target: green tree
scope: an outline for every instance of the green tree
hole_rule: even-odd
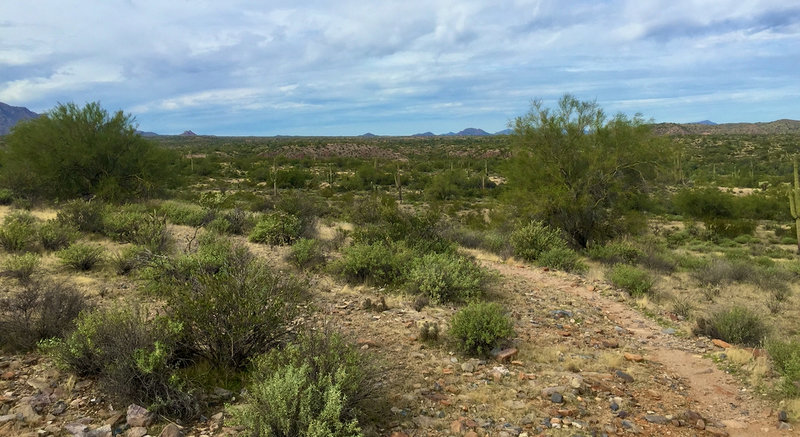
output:
[[[95,102],[81,108],[73,103],[61,104],[40,117],[18,124],[5,139],[6,147],[3,152],[1,173],[2,183],[23,195],[62,200],[83,196],[96,196],[113,202],[151,196],[164,187],[171,179],[170,163],[175,162],[168,151],[157,147],[137,134],[133,118],[118,111],[112,115]]]
[[[514,155],[509,164],[508,178],[511,185],[510,199],[523,213],[562,230],[576,246],[585,247],[591,242],[604,240],[632,228],[634,211],[641,208],[647,198],[647,183],[655,178],[659,164],[668,156],[669,145],[664,141],[652,135],[649,127],[638,113],[632,120],[621,113],[609,120],[596,102],[583,102],[570,95],[563,95],[555,111],[544,107],[542,101],[534,101],[530,111],[513,122],[512,143],[514,147]]]

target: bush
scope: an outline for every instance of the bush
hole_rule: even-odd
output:
[[[104,224],[105,234],[114,241],[144,246],[152,252],[158,254],[167,253],[173,242],[166,226],[166,218],[153,213],[149,213],[133,210],[123,210],[109,214],[105,217]]]
[[[251,216],[241,209],[234,209],[220,214],[206,226],[211,230],[223,234],[244,235],[251,229],[253,225]]]
[[[57,220],[81,232],[96,233],[103,233],[103,221],[106,211],[106,207],[104,203],[97,201],[91,201],[89,202],[78,199],[64,203],[57,215]]]
[[[581,261],[581,257],[574,251],[568,248],[553,248],[541,254],[537,262],[539,265],[550,268],[577,273],[587,271],[587,266]]]
[[[111,263],[118,275],[126,275],[135,270],[147,264],[153,257],[153,253],[141,246],[134,245],[126,247],[120,251],[111,256]]]
[[[769,331],[769,327],[764,323],[759,315],[744,307],[734,306],[733,307],[715,312],[708,318],[702,318],[697,321],[697,326],[694,332],[714,338],[718,338],[730,343],[739,344],[754,347],[759,345],[767,335]]]
[[[0,188],[0,205],[8,205],[12,203],[14,199],[14,194],[12,190],[5,188]]]
[[[30,253],[19,255],[13,255],[7,259],[4,264],[4,268],[7,274],[23,282],[28,281],[40,264],[40,258],[37,254]]]
[[[2,228],[0,228],[0,244],[7,252],[20,252],[33,250],[36,242],[36,228],[35,219],[29,212],[16,211],[5,217]]]
[[[405,273],[403,267],[408,257],[405,249],[398,245],[389,245],[382,243],[372,244],[354,244],[343,249],[342,258],[333,263],[331,268],[349,282],[354,283],[366,283],[377,286],[383,286],[401,283]]]
[[[181,337],[181,324],[163,317],[148,318],[145,310],[131,305],[118,308],[84,313],[76,322],[76,329],[62,341],[52,342],[45,346],[59,362],[72,370],[79,376],[98,376],[101,387],[125,404],[134,403],[147,406],[153,413],[190,417],[195,416],[199,410],[197,401],[188,382],[182,380],[177,372],[178,368],[185,365],[183,357],[176,353]]]
[[[377,370],[369,365],[370,359],[354,347],[344,341],[339,335],[327,333],[312,333],[301,337],[298,343],[270,353],[257,359],[255,369],[250,376],[251,381],[241,406],[232,408],[233,417],[253,435],[274,436],[361,436],[359,421],[364,421],[367,412],[375,408],[375,402],[379,396]]]
[[[411,292],[424,294],[434,301],[441,303],[455,301],[466,301],[481,297],[491,275],[484,269],[465,257],[454,254],[445,254],[429,253],[415,261],[407,276],[408,285]]]
[[[13,351],[27,351],[33,349],[40,340],[56,337],[61,337],[71,329],[73,321],[87,306],[85,299],[82,294],[70,287],[62,284],[44,281],[28,281],[22,289],[0,300],[0,345]]]
[[[196,268],[189,276],[155,277],[156,285],[162,287],[172,319],[182,323],[188,345],[197,354],[220,368],[240,369],[246,366],[251,358],[268,350],[284,341],[292,330],[303,297],[302,284],[292,277],[272,269],[254,256],[243,246],[231,246],[228,252],[217,255],[222,262],[217,272]]]
[[[487,356],[494,348],[514,335],[513,323],[505,313],[503,307],[496,303],[474,302],[463,308],[454,315],[451,321],[450,335],[458,342],[458,346],[463,353],[473,356]]]
[[[324,257],[322,253],[319,241],[314,239],[301,238],[292,245],[288,258],[289,262],[302,269],[312,268],[324,262]]]
[[[589,247],[587,253],[591,259],[600,261],[605,264],[612,265],[621,263],[628,264],[636,264],[644,255],[642,251],[635,246],[630,241],[624,240],[617,240],[609,242],[604,245],[594,245]]]
[[[167,218],[171,223],[196,227],[202,226],[213,220],[214,216],[212,211],[199,205],[172,200],[165,200],[159,204],[157,209],[159,213]]]
[[[258,221],[248,237],[250,241],[256,243],[260,243],[279,246],[280,245],[288,245],[301,236],[302,226],[300,219],[293,215],[281,212],[274,212],[265,215]]]
[[[616,264],[607,274],[607,278],[613,285],[626,291],[632,296],[636,297],[648,294],[652,291],[654,281],[648,272],[637,267],[624,264]]]
[[[103,260],[104,256],[104,249],[100,246],[86,244],[80,243],[76,243],[56,253],[56,256],[61,259],[62,264],[75,270],[84,271],[90,270]]]
[[[783,376],[783,389],[786,394],[791,397],[795,397],[800,396],[800,343],[796,341],[788,342],[777,340],[767,342],[766,347],[776,370]]]
[[[704,222],[707,230],[715,240],[727,238],[732,239],[744,235],[752,235],[756,228],[757,223],[751,220],[739,219],[708,219]]]
[[[567,244],[560,236],[558,231],[538,221],[533,221],[524,226],[520,227],[513,231],[510,237],[510,242],[514,250],[515,255],[527,261],[535,261],[544,253],[552,249],[561,248],[567,248]]]
[[[56,251],[67,247],[77,239],[78,233],[70,225],[58,220],[50,219],[38,228],[38,238],[40,243],[45,250]]]

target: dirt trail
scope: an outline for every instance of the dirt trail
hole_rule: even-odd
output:
[[[491,260],[481,260],[484,264],[496,270],[505,277],[525,281],[534,289],[556,289],[580,299],[587,305],[600,311],[614,324],[629,331],[644,352],[644,357],[649,364],[657,367],[659,372],[680,378],[688,392],[687,404],[690,409],[722,423],[730,436],[751,436],[794,435],[793,431],[778,431],[775,426],[777,413],[764,401],[756,398],[740,386],[733,377],[718,369],[713,362],[693,352],[697,342],[662,332],[663,328],[624,303],[601,295],[592,284],[581,283],[573,277],[555,274],[536,267],[511,265]]]

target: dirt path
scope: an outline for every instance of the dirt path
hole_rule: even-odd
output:
[[[594,285],[577,280],[574,276],[561,275],[538,268],[528,266],[510,265],[495,261],[482,260],[483,264],[496,270],[506,278],[514,278],[528,283],[531,288],[540,290],[555,289],[579,299],[587,306],[596,308],[614,324],[628,331],[641,348],[645,360],[660,372],[678,378],[687,387],[687,407],[707,418],[712,418],[725,426],[724,430],[731,436],[754,436],[793,435],[793,431],[780,431],[775,428],[777,413],[767,403],[751,394],[732,377],[716,367],[714,363],[696,353],[698,341],[680,338],[665,332],[663,328],[626,304],[600,294]]]

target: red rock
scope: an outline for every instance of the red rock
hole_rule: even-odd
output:
[[[398,431],[396,431],[392,433],[390,437],[410,437],[406,433]]]
[[[369,339],[363,338],[359,338],[357,341],[357,345],[362,346],[367,345],[365,346],[372,347],[378,347],[378,344],[374,341]]]
[[[631,353],[624,353],[624,358],[629,361],[637,362],[641,362],[645,359],[640,355]]]
[[[732,345],[720,339],[713,339],[712,342],[715,345],[721,348],[726,349],[730,348],[733,346]]]
[[[10,380],[15,378],[16,374],[12,371],[8,371],[6,372],[5,372],[0,375],[0,379],[6,380]]]
[[[559,335],[563,336],[564,337],[570,337],[571,335],[571,333],[567,331],[559,331]]]
[[[465,433],[467,429],[466,425],[460,420],[455,420],[457,421],[453,421],[450,425],[450,431],[458,435]]]
[[[513,365],[522,366],[525,364],[521,361],[517,360],[512,360],[511,363]]]
[[[451,368],[444,368],[442,372],[443,374],[448,375],[453,374],[453,369]]]
[[[617,340],[613,339],[608,339],[610,340],[602,340],[602,343],[603,347],[608,348],[617,348],[619,347],[619,343]]]
[[[511,359],[512,358],[517,355],[518,351],[516,348],[509,348],[500,351],[496,354],[495,355],[495,359],[500,362],[506,361]]]
[[[478,437],[478,434],[474,431],[469,431],[463,436],[466,437]]]

